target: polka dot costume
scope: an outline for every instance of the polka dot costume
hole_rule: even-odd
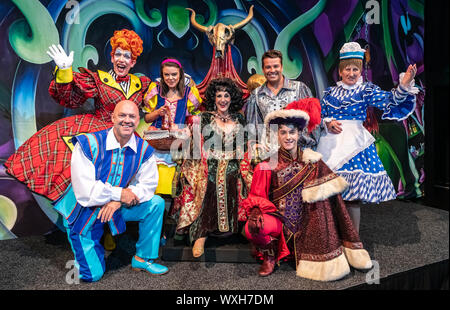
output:
[[[347,191],[342,194],[343,199],[348,201],[359,200],[377,203],[382,201],[391,200],[396,198],[395,190],[389,177],[386,172],[382,163],[376,151],[375,145],[373,144],[356,155],[337,171],[340,176],[344,177],[351,186]]]
[[[415,96],[407,91],[399,87],[390,91],[383,91],[377,86],[371,83],[358,83],[350,87],[338,82],[338,85],[327,89],[321,102],[322,114],[322,119],[326,118],[330,118],[338,120],[354,120],[363,121],[366,119],[368,107],[375,107],[384,112],[380,118],[390,120],[400,120],[405,119],[415,110]],[[343,199],[349,201],[359,200],[365,202],[377,203],[394,199],[396,198],[396,192],[391,180],[387,174],[377,153],[375,145],[371,144],[351,158],[347,162],[337,169],[336,173],[345,178],[350,185],[346,192],[342,194]],[[355,135],[360,134],[355,131]]]

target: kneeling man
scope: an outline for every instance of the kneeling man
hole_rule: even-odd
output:
[[[113,128],[87,134],[82,134],[72,138],[75,145],[71,161],[71,184],[61,198],[55,202],[55,209],[63,215],[68,238],[75,256],[76,264],[79,270],[80,279],[89,282],[98,281],[103,275],[105,271],[104,247],[99,243],[103,233],[103,225],[107,222],[113,235],[119,234],[125,231],[127,221],[139,221],[139,238],[136,244],[136,254],[132,259],[132,268],[159,275],[168,272],[167,267],[154,263],[158,255],[164,208],[164,199],[154,194],[158,181],[158,174],[152,148],[147,142],[136,136],[134,132],[139,122],[139,111],[135,103],[125,100],[117,104],[112,115]]]
[[[248,218],[245,228],[246,236],[255,247],[254,254],[263,258],[263,262],[258,272],[260,276],[269,276],[274,270],[276,263],[289,258],[296,261],[296,272],[299,277],[322,281],[331,281],[343,278],[350,272],[350,266],[363,270],[369,270],[372,266],[369,254],[364,248],[352,223],[340,194],[349,186],[346,181],[329,169],[321,159],[322,155],[308,148],[299,148],[299,138],[304,130],[312,131],[320,122],[320,104],[318,99],[306,98],[288,104],[284,109],[268,113],[265,119],[267,130],[274,130],[273,136],[277,137],[279,147],[274,154],[273,160],[267,160],[258,164],[254,170],[251,188],[248,198],[243,201],[241,206],[245,208]]]

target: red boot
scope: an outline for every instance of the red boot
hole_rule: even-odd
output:
[[[277,254],[278,245],[278,241],[279,240],[275,239],[268,244],[263,248],[260,248],[260,250],[263,254],[264,256],[264,260],[258,272],[259,275],[264,277],[269,275],[273,272],[275,267]]]

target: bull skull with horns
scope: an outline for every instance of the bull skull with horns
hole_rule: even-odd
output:
[[[234,25],[226,25],[219,23],[214,26],[205,27],[196,22],[195,18],[196,14],[194,10],[187,8],[186,9],[192,11],[191,20],[191,24],[196,28],[201,31],[206,33],[210,43],[215,47],[216,53],[215,57],[224,58],[225,48],[228,43],[233,44],[234,40],[235,30],[244,27],[253,17],[253,4],[249,10],[249,14],[245,19],[238,23]]]

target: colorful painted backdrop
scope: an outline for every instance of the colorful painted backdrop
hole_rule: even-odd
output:
[[[60,226],[60,220],[46,199],[32,193],[24,186],[6,174],[2,164],[18,146],[39,129],[59,118],[92,109],[89,102],[81,109],[75,111],[62,108],[48,96],[48,88],[54,67],[46,52],[49,45],[60,43],[67,51],[75,51],[74,67],[109,70],[110,40],[114,30],[126,28],[135,30],[144,41],[144,51],[133,71],[157,78],[161,59],[165,56],[177,57],[196,83],[200,83],[208,71],[211,59],[212,47],[204,34],[190,26],[188,6],[197,12],[197,21],[206,26],[218,23],[233,24],[247,16],[249,7],[254,4],[254,17],[250,24],[237,31],[232,53],[234,64],[242,80],[246,81],[252,74],[261,73],[261,56],[266,49],[276,48],[284,53],[284,72],[287,77],[304,81],[319,98],[325,88],[337,80],[338,49],[347,41],[358,41],[362,46],[370,49],[370,61],[365,68],[364,77],[387,90],[397,85],[399,75],[411,62],[418,65],[417,86],[421,88],[416,111],[409,119],[403,122],[380,123],[377,138],[377,149],[389,174],[398,190],[399,198],[421,197],[424,178],[423,162],[424,136],[423,111],[425,89],[424,80],[424,1],[418,0],[250,0],[204,1],[182,0],[8,0],[0,2],[0,48],[1,52],[0,101],[0,240],[34,234],[44,234]]]

